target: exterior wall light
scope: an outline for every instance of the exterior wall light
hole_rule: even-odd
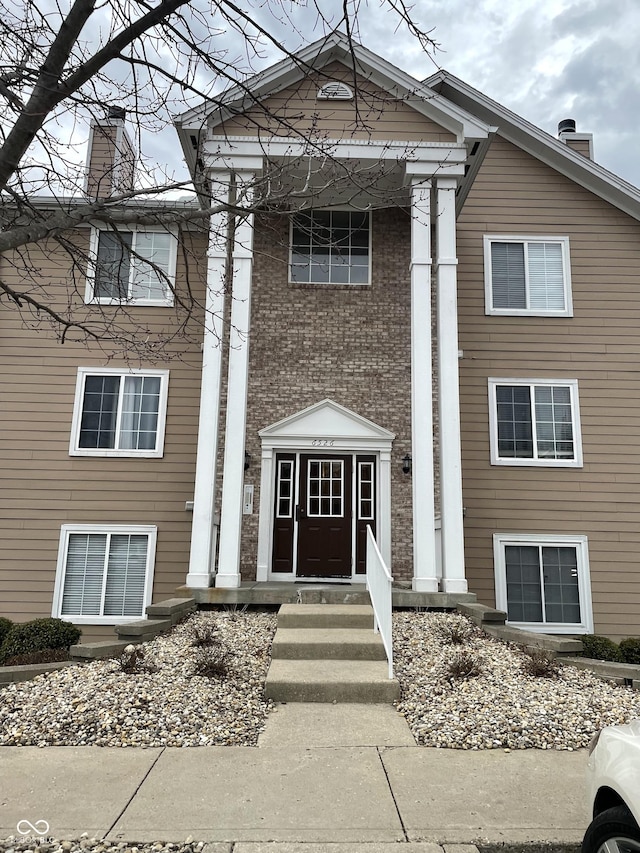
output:
[[[405,475],[411,473],[412,467],[412,458],[410,454],[406,454],[402,460],[402,470]]]
[[[245,473],[249,468],[251,463],[251,454],[249,454],[245,449],[244,460],[244,469]]]

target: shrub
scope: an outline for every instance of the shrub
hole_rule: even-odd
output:
[[[584,650],[582,656],[596,660],[619,662],[624,661],[618,644],[606,637],[592,634],[593,635],[581,635],[579,639],[583,642]]]
[[[204,623],[199,625],[195,625],[192,630],[191,645],[195,647],[210,647],[220,645],[221,641],[217,628],[212,623]]]
[[[474,654],[467,651],[462,650],[457,652],[446,664],[446,673],[449,680],[466,680],[466,679],[479,676],[482,671],[481,661]]]
[[[66,649],[79,641],[81,634],[80,629],[68,622],[54,618],[43,618],[34,620],[26,623],[14,624],[7,633],[0,649],[0,662],[4,662],[8,658],[49,649]]]
[[[142,646],[127,645],[121,655],[117,660],[123,673],[130,674],[135,674],[152,673],[157,672],[158,668],[155,664],[146,659],[145,651]]]
[[[0,616],[0,647],[1,647],[6,635],[13,626],[14,623],[9,619]]]
[[[228,674],[229,666],[229,659],[230,655],[228,650],[222,647],[199,648],[194,657],[193,675],[211,678],[223,678]]]
[[[560,669],[560,665],[550,652],[543,649],[537,648],[528,649],[523,647],[522,667],[524,672],[533,677],[538,677],[555,678],[559,675]]]
[[[619,648],[623,658],[624,662],[632,664],[640,664],[640,638],[628,638],[622,640],[619,645]]]
[[[435,626],[435,632],[439,638],[444,643],[454,645],[461,645],[465,643],[473,633],[471,626],[464,618],[460,617],[456,619],[453,618],[449,621]]]

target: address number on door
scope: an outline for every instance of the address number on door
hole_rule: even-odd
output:
[[[334,439],[313,439],[310,444],[314,447],[330,447],[334,446]]]

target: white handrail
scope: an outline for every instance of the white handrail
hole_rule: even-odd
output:
[[[380,632],[388,660],[389,670],[389,679],[393,678],[392,610],[392,576],[381,555],[370,526],[367,526],[366,568],[366,583],[374,611],[374,631]]]

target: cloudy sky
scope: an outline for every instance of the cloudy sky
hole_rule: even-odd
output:
[[[555,136],[559,119],[576,118],[578,132],[593,132],[595,160],[636,185],[640,185],[640,0],[414,0],[411,15],[441,47],[429,58],[402,25],[395,33],[397,18],[385,8],[385,0],[360,0],[359,37],[365,46],[422,80],[441,66]],[[255,3],[255,16],[281,37],[288,48],[293,50],[322,35],[316,12],[289,0],[280,0],[275,4]],[[315,0],[327,18],[342,7],[340,0]],[[254,66],[263,67],[280,58],[272,48]],[[274,10],[284,10],[274,21]]]

